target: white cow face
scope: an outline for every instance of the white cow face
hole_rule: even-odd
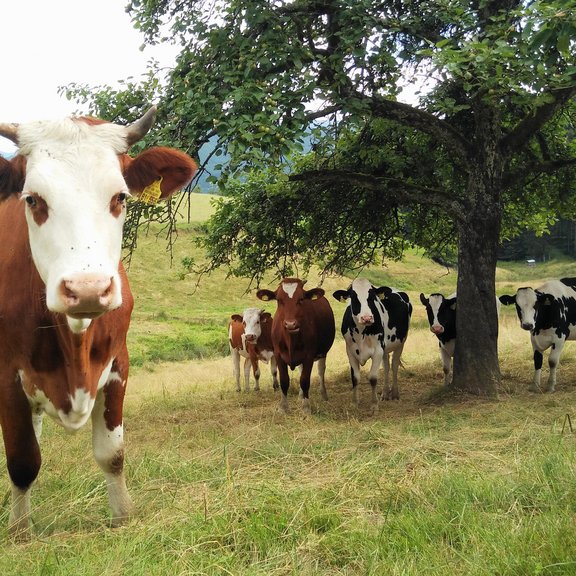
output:
[[[71,321],[71,327],[78,324],[74,320],[89,320],[119,306],[122,301],[118,266],[121,254],[122,234],[128,190],[122,174],[118,155],[126,150],[126,128],[112,124],[91,125],[68,119],[60,122],[39,122],[20,126],[18,134],[21,154],[26,157],[26,176],[21,199],[26,203],[26,212],[32,256],[39,274],[46,285],[46,302],[50,310],[66,314]]]
[[[535,290],[531,288],[519,288],[515,297],[516,310],[521,326],[525,330],[532,330],[535,326],[535,321],[537,298],[537,294]]]
[[[259,308],[249,308],[244,310],[243,315],[244,336],[246,341],[249,342],[256,343],[261,334],[261,316],[262,310]]]

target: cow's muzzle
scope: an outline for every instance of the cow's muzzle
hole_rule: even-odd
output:
[[[292,334],[298,333],[300,329],[300,327],[298,321],[294,320],[285,320],[284,322],[284,326],[287,331]]]
[[[61,280],[59,289],[60,311],[74,319],[95,318],[106,312],[118,307],[121,303],[121,297],[117,281],[112,276],[96,274],[79,274]]]
[[[432,325],[430,328],[431,332],[432,332],[436,335],[442,334],[444,331],[444,327],[440,325]]]

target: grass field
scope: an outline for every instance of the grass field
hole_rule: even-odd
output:
[[[278,394],[272,391],[270,374],[264,366],[260,393],[236,393],[226,346],[226,323],[230,314],[259,303],[244,282],[215,275],[197,286],[180,264],[182,257],[198,256],[192,243],[196,222],[182,227],[170,268],[162,237],[142,237],[129,272],[137,302],[129,337],[134,363],[128,390],[125,412],[128,484],[138,510],[135,518],[122,528],[110,529],[104,481],[91,456],[90,427],[71,436],[47,419],[42,440],[43,467],[32,494],[34,536],[30,544],[14,544],[6,535],[9,483],[5,472],[0,521],[0,574],[13,575],[398,575],[417,576],[576,575],[576,445],[571,423],[576,424],[576,368],[574,343],[568,343],[561,360],[556,394],[539,395],[526,392],[532,373],[529,336],[520,330],[513,310],[502,309],[499,346],[503,383],[499,400],[488,401],[470,397],[441,399],[442,369],[434,337],[429,333],[418,293],[453,292],[457,276],[411,252],[404,262],[369,271],[374,282],[406,289],[414,304],[414,315],[400,376],[401,401],[383,404],[377,416],[370,413],[368,382],[362,381],[360,409],[352,407],[348,368],[343,342],[339,336],[327,359],[328,402],[321,401],[314,377],[311,390],[312,417],[301,415],[296,386],[291,386],[288,416],[277,412]],[[498,269],[498,294],[551,277],[575,275],[573,261],[555,261],[529,268],[520,263]],[[327,291],[346,286],[348,279],[329,279],[323,284]],[[199,197],[197,223],[209,210],[206,197]],[[345,307],[334,300],[332,304],[338,323]]]

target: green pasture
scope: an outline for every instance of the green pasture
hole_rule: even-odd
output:
[[[152,231],[141,237],[129,271],[136,302],[129,338],[133,362],[125,409],[127,476],[137,513],[126,526],[111,530],[104,481],[91,456],[90,426],[71,436],[47,419],[42,440],[43,467],[32,494],[34,535],[30,543],[16,544],[7,537],[9,481],[4,472],[0,516],[0,575],[157,576],[204,575],[291,576],[511,576],[576,574],[576,435],[576,368],[574,343],[567,343],[558,372],[557,392],[551,395],[530,394],[526,388],[532,376],[532,355],[527,334],[518,327],[513,309],[501,310],[499,348],[503,381],[498,401],[442,395],[442,370],[436,343],[427,326],[418,293],[435,291],[454,292],[457,275],[411,251],[402,262],[376,267],[367,273],[374,283],[406,289],[414,304],[414,315],[399,377],[401,401],[383,403],[377,414],[371,413],[367,380],[360,384],[361,407],[352,407],[348,365],[342,339],[338,337],[328,357],[327,378],[328,402],[321,401],[314,372],[311,390],[312,415],[305,418],[300,409],[296,382],[290,387],[288,416],[279,413],[267,366],[263,366],[260,393],[235,393],[227,350],[226,326],[230,313],[261,304],[244,280],[227,278],[222,271],[197,283],[181,264],[183,258],[201,258],[193,243],[197,227],[210,209],[207,196],[195,197],[196,220],[181,224],[171,266],[163,237]],[[575,275],[573,262],[557,260],[529,267],[522,263],[503,265],[498,271],[497,292],[502,293],[552,277]],[[329,292],[348,284],[347,278],[327,278],[322,286]],[[345,307],[331,299],[338,324]],[[310,276],[309,287],[319,280]]]

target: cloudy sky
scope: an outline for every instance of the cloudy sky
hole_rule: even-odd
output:
[[[51,0],[47,2],[28,0],[9,0],[2,5],[2,32],[0,36],[0,56],[2,60],[3,76],[0,87],[0,122],[22,122],[63,117],[72,114],[78,106],[57,94],[58,87],[74,83],[95,85],[102,84],[114,85],[118,80],[139,76],[146,70],[146,62],[153,57],[166,64],[172,64],[177,50],[172,46],[146,47],[142,52],[143,35],[133,27],[125,8],[125,0]],[[13,145],[0,137],[0,150],[13,150]]]

